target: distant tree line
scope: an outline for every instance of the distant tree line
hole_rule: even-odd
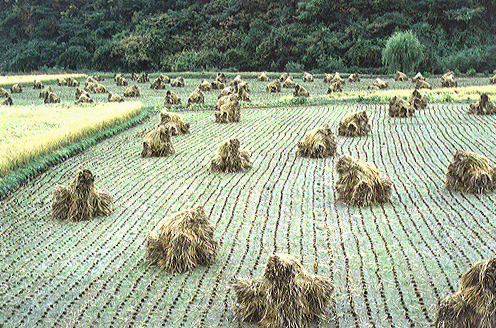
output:
[[[420,42],[422,55],[413,69],[431,73],[441,73],[449,70],[491,72],[496,69],[496,1],[472,0],[421,0],[417,1],[395,0],[302,0],[298,1],[260,0],[166,1],[144,0],[2,0],[0,4],[0,70],[5,71],[23,71],[59,69],[117,71],[199,71],[203,70],[260,71],[309,71],[318,72],[355,71],[363,73],[386,73],[382,53],[390,37],[396,32],[411,32]]]

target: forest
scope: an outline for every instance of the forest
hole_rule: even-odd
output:
[[[301,72],[305,70],[316,73],[340,71],[354,71],[362,73],[381,74],[387,72],[381,56],[388,39],[396,32],[411,31],[420,41],[422,57],[416,69],[426,73],[437,74],[450,70],[461,73],[474,72],[490,74],[496,67],[496,22],[495,18],[496,0],[422,0],[418,1],[392,0],[312,0],[290,1],[246,0],[176,1],[134,0],[5,0],[0,3],[0,30],[2,42],[0,46],[0,71],[5,72],[58,71],[62,70],[135,71],[282,71]]]

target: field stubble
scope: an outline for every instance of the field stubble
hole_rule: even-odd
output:
[[[181,116],[191,124],[191,134],[172,138],[177,153],[164,158],[144,158],[139,157],[143,133],[158,122],[158,114],[149,121],[102,142],[40,175],[3,200],[0,206],[0,238],[2,262],[0,266],[0,325],[11,327],[43,325],[48,326],[180,326],[229,327],[236,325],[231,308],[233,301],[229,286],[235,277],[261,276],[268,255],[275,251],[293,254],[313,273],[332,278],[336,288],[336,322],[320,326],[339,327],[425,327],[434,320],[438,299],[458,289],[458,277],[476,261],[496,254],[496,225],[491,221],[496,213],[495,194],[472,195],[449,192],[444,189],[445,170],[456,149],[477,150],[485,154],[493,165],[496,159],[494,131],[495,118],[466,115],[466,105],[431,104],[406,119],[388,118],[386,105],[349,105],[242,109],[241,123],[215,125],[212,111],[184,111]],[[197,203],[204,204],[220,244],[218,258],[211,267],[201,267],[185,274],[171,275],[155,267],[148,267],[143,260],[146,236],[162,218]],[[80,223],[57,222],[51,219],[51,193],[56,183],[67,184],[78,169],[86,166],[97,174],[96,184],[115,196],[115,211],[111,216]],[[336,160],[344,153],[373,163],[394,182],[392,203],[356,209],[337,202],[333,187],[337,177],[333,169]],[[312,128],[326,124],[335,127],[345,114],[361,109],[372,112],[372,134],[359,138],[338,137],[338,150],[335,158],[311,159],[296,156],[296,143]],[[253,168],[239,174],[213,174],[208,172],[208,162],[219,143],[235,136],[250,150]],[[253,84],[253,96],[259,92]]]

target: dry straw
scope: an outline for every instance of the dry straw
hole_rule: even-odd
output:
[[[441,81],[442,87],[457,87],[457,83],[454,79],[454,72],[450,71],[451,72],[446,73],[441,77]]]
[[[240,148],[240,143],[237,138],[233,138],[225,141],[220,144],[215,154],[212,158],[210,162],[210,171],[215,172],[232,173],[244,171],[244,170],[253,166],[250,160],[250,154],[246,149]]]
[[[348,155],[342,155],[338,160],[335,167],[338,174],[338,179],[336,182],[335,189],[337,193],[337,200],[353,206],[367,206],[378,203],[389,202],[392,190],[392,181],[387,177],[382,177],[375,166],[359,159],[356,159]]]
[[[326,123],[324,126],[315,128],[307,133],[304,137],[303,140],[299,141],[297,145],[300,156],[318,158],[322,158],[332,156],[336,154],[337,143],[336,142],[335,136],[331,129]]]
[[[343,136],[355,137],[358,136],[364,136],[370,131],[371,127],[369,123],[369,119],[366,111],[364,110],[358,112],[354,112],[347,115],[339,122],[338,129],[338,135]]]
[[[461,277],[459,290],[441,300],[435,323],[435,328],[492,328],[496,327],[496,256],[489,259],[480,261],[476,263],[466,272]]]
[[[166,92],[165,101],[165,105],[176,105],[181,104],[181,100],[176,93],[173,92],[169,90]]]
[[[400,71],[396,71],[396,74],[394,80],[397,81],[408,81],[408,76],[402,72]]]
[[[240,120],[241,112],[240,105],[238,100],[238,96],[235,94],[231,94],[224,96],[219,99],[217,105],[215,106],[215,110],[214,115],[216,123],[226,123],[239,122]]]
[[[281,83],[278,79],[274,80],[267,85],[266,90],[267,93],[274,93],[281,92]]]
[[[144,136],[143,147],[141,154],[142,157],[158,157],[167,156],[175,153],[171,138],[172,130],[170,126],[158,125]]]
[[[462,192],[479,193],[490,191],[496,189],[496,167],[490,168],[487,157],[481,155],[476,153],[458,150],[454,155],[451,163],[449,164],[446,175],[446,188],[449,190],[453,190]]]
[[[98,191],[94,185],[95,177],[91,171],[87,169],[80,170],[69,186],[57,185],[53,193],[52,213],[54,218],[60,220],[82,221],[87,220],[100,215],[110,215],[112,211],[111,205],[113,201],[112,195],[104,191]]]
[[[486,115],[491,115],[496,114],[496,105],[490,100],[488,95],[484,93],[480,95],[480,98],[478,102],[469,104],[469,108],[468,112],[469,114]]]
[[[262,326],[274,328],[279,327],[287,327],[302,328],[313,322],[331,320],[329,307],[335,303],[333,296],[334,288],[331,279],[311,274],[306,270],[296,258],[290,255],[278,253],[269,256],[263,277],[256,279],[237,279],[232,288],[235,294],[236,301],[234,305],[235,316],[239,322],[257,322]]]
[[[164,125],[170,129],[173,136],[178,135],[186,134],[190,132],[189,129],[190,125],[189,123],[185,123],[181,116],[175,113],[169,112],[166,110],[162,110],[160,113],[160,118],[161,120],[160,125]]]
[[[302,82],[314,82],[314,80],[313,75],[307,72],[304,72],[302,80],[304,81]]]
[[[297,84],[296,84],[294,89],[293,96],[296,97],[309,97],[309,93],[308,92],[304,87]]]
[[[404,100],[398,97],[394,96],[389,103],[389,109],[388,113],[390,117],[408,117],[412,116],[415,112],[415,109],[410,102]]]
[[[213,263],[217,255],[219,246],[217,241],[214,237],[214,227],[210,222],[204,210],[203,206],[198,205],[190,209],[176,213],[169,217],[162,219],[159,223],[155,231],[151,232],[147,239],[147,247],[145,258],[150,264],[156,264],[160,267],[173,273],[180,273],[191,270],[199,265],[209,265]]]
[[[185,85],[184,78],[181,76],[178,77],[174,80],[171,82],[171,86],[174,87],[184,87]]]
[[[199,88],[196,88],[190,95],[188,98],[187,103],[187,107],[191,105],[192,104],[204,104],[204,96],[203,94]]]

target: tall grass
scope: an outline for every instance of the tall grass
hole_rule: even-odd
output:
[[[36,157],[50,153],[59,148],[100,131],[122,123],[141,112],[142,108],[142,102],[108,103],[84,106],[69,105],[41,106],[16,106],[5,108],[0,108],[0,177],[4,175],[11,170],[26,164]]]
[[[65,78],[72,77],[78,79],[85,78],[87,74],[70,74],[64,73],[66,74],[51,74],[29,75],[18,75],[0,76],[0,86],[9,86],[17,83],[26,84],[30,84],[34,83],[35,78],[36,79],[42,82],[51,82],[55,81],[59,78]]]

